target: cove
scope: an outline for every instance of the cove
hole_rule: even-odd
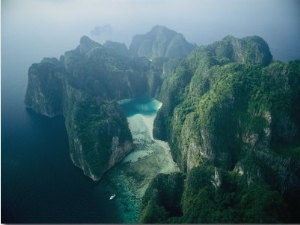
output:
[[[3,223],[98,223],[137,223],[140,213],[139,203],[143,194],[152,178],[158,173],[163,172],[167,173],[178,170],[171,157],[167,143],[152,139],[152,131],[153,121],[161,105],[158,101],[144,96],[134,99],[123,100],[119,102],[125,110],[134,141],[134,151],[126,157],[123,161],[107,172],[98,183],[83,175],[81,170],[70,161],[68,139],[63,118],[46,118],[25,109],[23,102],[26,88],[26,80],[10,80],[4,79],[2,103],[2,131],[1,154],[2,184],[1,215]],[[112,194],[117,194],[113,200],[108,200]]]
[[[140,201],[148,186],[152,179],[159,173],[169,173],[179,171],[179,169],[172,159],[169,146],[166,142],[155,140],[152,135],[153,129],[153,123],[156,115],[162,103],[152,98],[145,96],[141,96],[134,99],[127,99],[119,101],[119,103],[125,111],[131,133],[133,137],[134,149],[122,162],[107,172],[102,182],[104,182],[107,189],[111,191],[111,194],[116,194],[116,197],[112,200],[121,216],[122,223],[137,223],[140,215]],[[102,184],[98,187],[101,188]]]

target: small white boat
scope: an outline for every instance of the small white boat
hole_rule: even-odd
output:
[[[114,195],[110,196],[109,200],[111,200],[115,198],[116,194],[112,194]]]

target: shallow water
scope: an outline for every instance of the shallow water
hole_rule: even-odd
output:
[[[110,185],[116,194],[114,200],[122,218],[122,223],[137,223],[140,213],[140,201],[151,180],[159,173],[170,173],[179,170],[177,166],[173,161],[171,156],[169,147],[167,143],[160,141],[154,140],[152,135],[153,127],[153,122],[157,112],[161,106],[160,102],[154,99],[144,96],[137,99],[121,101],[120,104],[125,109],[131,132],[133,136],[134,147],[134,151],[127,156],[120,164],[116,166],[106,174],[106,179],[110,180]]]
[[[137,114],[141,114],[145,116],[152,116],[156,114],[160,107],[161,107],[162,103],[154,99],[147,96],[147,95],[143,95],[132,99],[128,99],[120,100],[119,103],[124,109],[127,117],[130,117]]]

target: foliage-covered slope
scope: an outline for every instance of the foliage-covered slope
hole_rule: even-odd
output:
[[[76,49],[65,52],[58,60],[54,58],[45,58],[39,63],[35,63],[29,68],[28,77],[28,84],[25,99],[26,106],[36,112],[49,117],[64,115],[66,128],[68,133],[71,157],[74,164],[83,169],[84,173],[95,180],[99,180],[103,173],[125,157],[132,149],[132,142],[125,115],[121,107],[117,104],[117,100],[134,97],[146,94],[156,96],[164,79],[173,71],[180,59],[170,59],[166,57],[158,57],[151,61],[145,57],[132,56],[125,44],[109,41],[102,45],[93,41],[84,35],[80,40],[80,44]],[[178,34],[163,27],[162,36],[166,31],[172,34]],[[172,48],[178,49],[177,43],[172,42]],[[188,46],[190,46],[187,42],[183,42]]]
[[[205,223],[216,222],[300,222],[298,210],[300,202],[300,60],[287,63],[273,61],[267,44],[264,40],[256,36],[240,39],[228,36],[222,40],[206,46],[201,46],[188,53],[195,47],[186,42],[182,36],[161,26],[156,26],[148,34],[135,36],[129,51],[124,44],[109,42],[101,45],[84,36],[80,41],[80,45],[74,50],[66,52],[60,59],[45,59],[29,68],[29,80],[25,100],[26,106],[43,115],[49,116],[64,115],[68,134],[71,158],[76,165],[83,169],[84,173],[95,180],[99,180],[104,172],[125,157],[132,149],[132,141],[124,113],[116,101],[122,99],[147,94],[160,100],[163,104],[155,120],[154,129],[154,136],[169,143],[174,161],[178,164],[182,172],[169,175],[159,175],[153,180],[142,201],[141,222]]]
[[[80,44],[75,50],[68,51],[58,60],[54,58],[50,59],[45,59],[38,63],[34,64],[30,67],[28,75],[29,79],[25,99],[26,106],[43,115],[51,117],[59,115],[63,115],[65,119],[65,123],[69,139],[70,153],[73,163],[83,169],[84,173],[95,180],[99,180],[103,173],[125,157],[132,149],[132,140],[125,115],[122,109],[116,101],[125,98],[129,98],[138,95],[143,94],[148,91],[147,75],[150,70],[150,62],[145,58],[141,58],[133,59],[128,57],[128,51],[125,45],[111,42],[108,42],[103,46],[91,40],[87,37],[81,37]]]
[[[189,174],[182,199],[182,216],[174,222],[269,222],[292,221],[299,217],[295,212],[294,208],[300,204],[300,159],[299,155],[300,137],[300,61],[296,61],[285,64],[277,61],[273,62],[267,44],[259,37],[249,37],[240,40],[232,37],[227,37],[220,41],[208,46],[202,46],[196,49],[182,61],[173,75],[168,77],[163,83],[159,97],[164,104],[155,121],[155,136],[168,141],[171,147],[173,157],[183,171]],[[218,171],[224,171],[225,177],[233,178],[228,188],[236,187],[235,191],[222,190],[223,181]],[[286,202],[291,217],[284,213],[284,208],[279,207],[282,202]],[[200,181],[208,168],[212,168],[211,174],[206,176],[204,184]],[[261,195],[267,198],[252,204]],[[247,205],[241,204],[247,195],[249,197]],[[239,201],[236,203],[230,202],[223,205],[222,201]],[[213,192],[211,186],[216,186]],[[273,205],[276,209],[269,209]],[[194,171],[200,171],[193,175]],[[194,192],[190,188],[198,190]]]

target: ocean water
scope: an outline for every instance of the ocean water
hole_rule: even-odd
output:
[[[96,183],[89,178],[83,175],[82,171],[73,165],[69,156],[67,135],[64,125],[64,121],[62,117],[51,119],[45,118],[25,109],[23,102],[26,88],[26,79],[16,79],[5,77],[2,79],[1,98],[1,116],[2,120],[1,127],[1,223],[117,223],[122,222],[122,218],[117,209],[115,201],[108,201],[112,191],[108,188],[109,179],[103,179],[103,181]]]
[[[135,150],[127,159],[106,173],[101,182],[95,182],[83,175],[82,171],[73,165],[69,156],[68,141],[63,118],[59,117],[51,119],[38,115],[26,109],[23,103],[27,82],[25,77],[17,80],[9,77],[3,77],[1,92],[1,114],[2,119],[1,130],[1,223],[134,223],[138,222],[140,198],[151,178],[157,173],[162,171],[158,164],[168,164],[169,160],[164,158],[166,154],[166,149],[152,140],[143,123],[139,121],[137,137],[141,137],[141,141],[136,143]],[[126,100],[120,103],[124,108],[129,119],[135,119],[136,114],[151,116],[155,115],[160,106],[159,102],[146,96],[142,96],[136,99]],[[108,198],[113,194],[117,195],[112,201]],[[156,166],[156,170],[148,169]]]

